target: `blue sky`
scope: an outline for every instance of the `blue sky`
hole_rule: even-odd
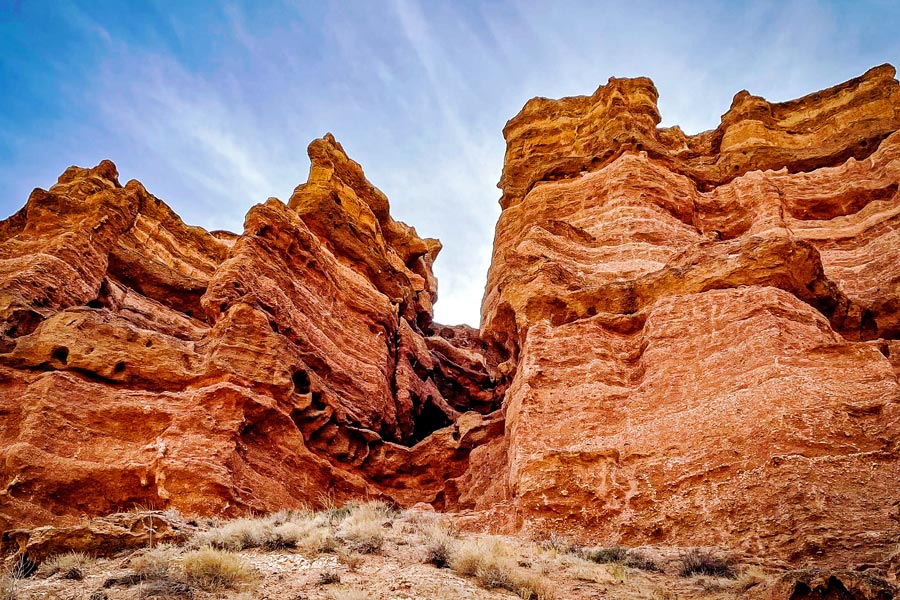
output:
[[[69,164],[91,166],[108,157],[117,164],[122,182],[136,177],[191,224],[240,232],[247,209],[273,195],[287,201],[294,187],[307,179],[307,142],[330,130],[391,200],[393,215],[445,244],[436,266],[441,291],[435,315],[439,322],[476,324],[490,255],[504,149],[501,128],[530,97],[589,94],[611,76],[650,76],[658,86],[663,125],[679,125],[690,134],[715,127],[736,92],[744,88],[778,102],[839,83],[885,61],[900,66],[900,2],[775,2],[429,1],[408,0],[255,2],[0,0],[0,219],[20,209],[33,187],[49,187]]]

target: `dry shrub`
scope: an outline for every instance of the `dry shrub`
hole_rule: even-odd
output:
[[[599,548],[590,550],[586,549],[582,551],[582,557],[593,562],[603,564],[622,564],[626,561],[627,555],[627,551],[624,547],[618,546],[610,546],[612,547]]]
[[[326,552],[335,552],[338,547],[337,541],[329,527],[317,525],[307,530],[305,536],[297,542],[297,548],[308,554],[318,554]]]
[[[433,565],[439,568],[446,568],[450,567],[455,543],[455,538],[445,529],[437,525],[432,525],[422,530],[425,547],[425,562]]]
[[[643,570],[650,572],[661,572],[660,568],[652,559],[641,553],[633,550],[628,552],[624,562],[624,565],[630,568]]]
[[[136,554],[131,558],[129,566],[140,579],[145,580],[166,579],[172,576],[175,571],[175,557],[178,551],[175,547],[167,544],[155,547]]]
[[[567,554],[573,552],[575,549],[575,545],[566,537],[551,533],[547,538],[539,543],[539,547],[542,549],[552,551],[561,554]]]
[[[49,577],[55,574],[59,574],[66,579],[79,580],[83,579],[86,568],[90,563],[92,559],[87,555],[81,552],[69,552],[63,554],[55,555],[43,563],[38,569],[38,575],[42,577]]]
[[[266,517],[258,518],[242,518],[219,525],[196,535],[193,541],[194,547],[208,546],[219,549],[237,551],[252,548],[262,548],[268,550],[279,550],[289,548],[299,548],[305,551],[316,553],[333,549],[336,544],[328,539],[331,535],[328,516],[296,511],[282,511]]]
[[[529,573],[520,573],[516,574],[513,581],[514,589],[512,591],[525,600],[556,600],[555,587],[540,576]]]
[[[752,588],[767,581],[769,576],[758,566],[751,566],[741,572],[737,579],[737,587],[742,592],[747,592]]]
[[[0,577],[0,600],[18,600],[18,590],[17,579],[8,573],[3,573]]]
[[[528,600],[549,600],[553,598],[552,588],[539,576],[523,572],[518,568],[516,558],[512,549],[499,538],[461,540],[454,545],[450,563],[453,570],[461,575],[474,577],[480,586],[487,589],[507,589]]]
[[[702,550],[697,547],[688,551],[681,559],[681,564],[679,572],[681,576],[686,577],[694,575],[705,575],[717,577],[729,578],[734,579],[736,576],[732,563],[728,560],[714,554],[708,550]]]
[[[195,545],[200,547],[207,546],[218,549],[236,551],[251,548],[263,547],[272,539],[272,523],[266,518],[239,518],[197,534],[194,541]]]
[[[321,571],[319,575],[318,581],[319,585],[328,585],[342,582],[339,573],[335,570],[330,568],[326,568]]]
[[[190,585],[208,591],[214,591],[224,589],[237,589],[252,582],[255,578],[253,572],[238,555],[226,550],[218,550],[211,547],[204,547],[185,554],[180,561],[185,580]]]
[[[360,566],[364,563],[364,558],[361,554],[343,549],[337,549],[338,560],[346,566],[350,572],[356,572]]]
[[[344,541],[353,549],[361,553],[368,554],[378,553],[383,545],[385,537],[384,526],[393,515],[385,503],[376,501],[362,504],[353,508],[349,515],[342,520],[338,529],[337,536]]]

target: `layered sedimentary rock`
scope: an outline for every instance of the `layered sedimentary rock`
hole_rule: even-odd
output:
[[[0,530],[43,524],[67,525],[63,535],[81,535],[78,519],[138,506],[224,516],[365,497],[472,512],[460,520],[540,537],[556,532],[593,544],[715,545],[793,564],[896,565],[900,510],[900,89],[891,66],[881,66],[845,84],[778,105],[740,91],[717,129],[692,136],[660,125],[656,89],[648,79],[612,79],[589,97],[532,100],[507,124],[501,207],[480,330],[432,323],[437,284],[431,269],[441,245],[390,217],[388,201],[330,134],[310,144],[311,175],[286,203],[273,198],[250,209],[240,235],[190,227],[135,180],[121,186],[113,163],[67,170],[50,190],[35,190],[23,209],[0,225]],[[869,584],[845,572],[839,578],[799,575],[765,591],[771,595]],[[9,531],[3,543],[25,547],[37,538]]]
[[[443,506],[447,481],[463,473],[471,449],[502,430],[496,393],[475,330],[433,328],[431,316],[437,290],[431,266],[441,244],[390,218],[387,200],[330,135],[310,144],[310,180],[296,189],[288,206],[274,198],[249,210],[243,234],[211,233],[187,225],[135,180],[120,186],[114,164],[106,161],[92,169],[70,168],[49,191],[35,190],[24,208],[0,226],[0,529],[37,524],[65,524],[78,518],[142,506],[223,515],[378,496],[404,504],[424,501]],[[471,406],[462,390],[479,388]]]
[[[482,336],[503,356],[497,372],[511,385],[504,401],[506,435],[473,453],[468,482],[491,469],[505,480],[462,498],[466,505],[486,509],[501,505],[515,528],[536,534],[555,531],[601,543],[719,545],[792,561],[878,562],[900,538],[900,397],[897,376],[900,287],[900,90],[891,66],[881,66],[845,84],[779,105],[740,91],[717,129],[689,137],[676,128],[660,128],[656,89],[648,79],[612,79],[589,97],[532,100],[507,124],[502,206],[483,309]]]

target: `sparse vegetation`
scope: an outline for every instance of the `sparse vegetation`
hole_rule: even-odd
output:
[[[551,533],[547,538],[540,543],[540,548],[562,554],[568,554],[574,552],[576,548],[572,541],[565,537],[558,535],[555,533]]]
[[[138,577],[142,580],[164,579],[172,576],[175,570],[175,557],[177,549],[169,545],[161,545],[135,554],[130,561],[130,567]]]
[[[38,576],[46,578],[59,573],[64,579],[79,580],[83,579],[85,571],[91,560],[86,554],[79,552],[70,552],[54,556],[42,563],[37,571]]]
[[[181,564],[185,581],[190,585],[206,591],[215,591],[223,589],[237,589],[252,582],[255,575],[239,556],[230,551],[217,549],[210,547],[204,547],[197,550],[191,551],[182,556]]]
[[[484,539],[462,540],[455,544],[451,558],[451,568],[460,575],[474,577],[480,586],[486,589],[506,589],[525,599],[548,600],[553,597],[552,590],[539,575],[522,572],[510,547],[499,538],[492,537]]]
[[[582,556],[587,560],[601,564],[624,564],[627,557],[627,549],[620,546],[614,546],[610,547],[600,548],[590,550],[586,549],[582,551]]]
[[[339,573],[335,570],[330,568],[326,568],[319,573],[318,583],[321,585],[328,585],[342,582],[341,581],[341,578]]]
[[[454,543],[454,537],[445,529],[437,525],[431,525],[423,530],[423,537],[425,545],[425,562],[433,565],[439,568],[448,568],[450,567]]]
[[[17,600],[18,598],[16,578],[11,576],[9,573],[3,573],[0,577],[0,600]]]
[[[651,559],[643,554],[632,550],[627,553],[624,563],[624,565],[630,568],[653,572],[659,572],[660,570],[659,566]]]
[[[730,561],[719,556],[708,550],[695,548],[688,551],[681,559],[681,565],[679,572],[681,576],[686,577],[697,575],[704,575],[716,577],[730,578],[732,579],[736,577],[735,571]]]
[[[374,501],[357,506],[341,521],[337,533],[337,537],[346,542],[352,549],[364,554],[373,554],[379,552],[384,542],[384,526],[391,517],[391,511],[385,503]]]
[[[694,550],[683,554],[680,564],[651,577],[637,570],[661,572],[654,559],[672,562],[672,552],[659,554],[651,547],[629,549],[619,546],[580,548],[564,536],[553,534],[535,543],[507,537],[458,533],[453,524],[465,524],[442,514],[418,511],[395,511],[382,502],[365,502],[318,511],[294,510],[252,518],[191,520],[197,531],[185,545],[156,545],[133,552],[126,560],[89,557],[70,553],[54,557],[39,567],[40,580],[0,578],[0,600],[21,600],[34,597],[86,599],[88,590],[95,590],[97,600],[124,597],[215,597],[224,600],[250,600],[254,597],[321,597],[336,600],[356,600],[384,595],[387,589],[430,600],[446,597],[470,597],[477,586],[481,598],[518,597],[527,600],[553,600],[580,589],[588,593],[619,589],[608,597],[666,598],[666,588],[679,573],[696,577],[687,587],[704,592],[745,592],[767,578],[759,569],[740,568],[708,551]],[[74,568],[86,577],[79,589],[63,579]],[[721,578],[741,576],[732,583]]]

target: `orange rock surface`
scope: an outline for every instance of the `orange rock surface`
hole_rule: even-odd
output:
[[[648,79],[612,79],[589,97],[532,100],[507,124],[502,206],[483,305],[481,331],[432,323],[438,285],[431,270],[441,245],[390,217],[388,201],[330,134],[310,144],[311,173],[286,204],[274,198],[249,210],[241,235],[190,227],[135,180],[120,186],[113,163],[67,170],[50,190],[35,189],[24,208],[0,225],[0,530],[42,524],[76,527],[81,515],[100,515],[139,506],[221,516],[370,497],[463,512],[462,521],[539,537],[555,532],[594,544],[720,546],[791,563],[876,564],[900,541],[900,85],[887,64],[848,82],[794,101],[774,104],[740,91],[717,129],[692,136],[660,124],[656,89]]]
[[[443,506],[447,481],[465,471],[470,449],[503,431],[497,401],[476,330],[432,328],[431,317],[437,286],[430,267],[441,246],[436,240],[420,239],[413,229],[390,218],[386,199],[330,135],[310,145],[310,182],[298,187],[288,206],[274,198],[249,210],[243,234],[211,233],[187,225],[135,180],[121,187],[114,165],[107,161],[92,169],[70,168],[49,191],[35,190],[22,210],[0,225],[0,499],[0,529],[47,523],[65,525],[79,518],[141,506],[225,515],[344,500],[351,497],[383,497],[407,505],[422,501]],[[477,388],[470,407],[467,391]]]
[[[511,385],[504,400],[505,436],[472,456],[471,478],[503,456],[505,485],[468,498],[468,505],[487,510],[500,503],[515,528],[534,535],[554,531],[601,543],[719,545],[789,560],[877,562],[900,538],[900,388],[897,381],[900,290],[900,89],[891,66],[882,66],[840,86],[778,105],[740,91],[717,129],[694,136],[659,127],[655,89],[648,79],[612,79],[589,97],[532,100],[507,125],[502,207],[483,309],[482,334],[506,359],[498,368]]]

